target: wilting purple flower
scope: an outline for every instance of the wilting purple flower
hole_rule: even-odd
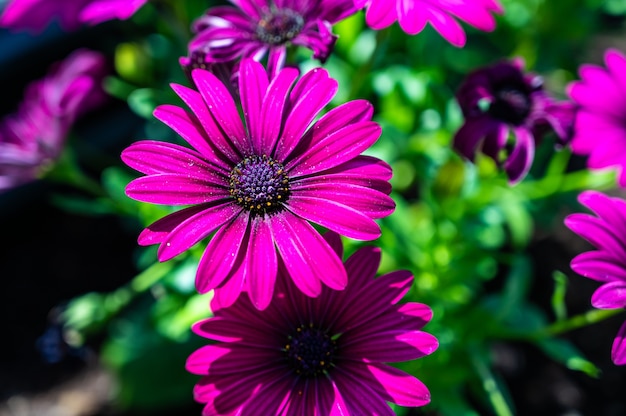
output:
[[[367,247],[356,251],[345,263],[350,282],[344,291],[335,291],[325,287],[318,298],[307,298],[294,286],[284,267],[280,267],[275,297],[267,309],[258,312],[246,297],[241,297],[234,305],[224,308],[213,300],[214,317],[194,324],[194,332],[215,342],[196,350],[187,360],[187,371],[203,376],[194,389],[195,400],[206,404],[203,416],[243,414],[297,416],[318,415],[395,415],[386,402],[413,407],[428,404],[431,397],[426,386],[416,378],[384,363],[414,360],[430,354],[438,347],[437,338],[420,330],[431,320],[432,312],[428,306],[417,303],[397,304],[411,286],[414,277],[407,271],[397,271],[375,278],[381,255],[379,248]],[[339,236],[330,233],[324,236],[340,257],[343,250]]]
[[[591,210],[595,215],[578,213],[570,215],[565,219],[565,224],[573,231],[596,247],[596,250],[583,253],[576,256],[571,262],[571,267],[576,273],[603,283],[593,295],[591,301],[593,306],[600,309],[626,308],[626,201],[616,197],[611,197],[595,191],[587,191],[579,194],[579,202]],[[614,341],[612,349],[612,360],[617,365],[626,365],[626,321],[621,327]]]
[[[272,75],[284,66],[287,48],[290,44],[307,47],[313,51],[313,57],[324,62],[332,51],[337,37],[331,31],[331,25],[356,12],[351,0],[323,0],[319,1],[297,0],[231,0],[234,6],[219,6],[208,9],[205,15],[195,21],[192,29],[196,34],[189,45],[190,52],[199,51],[204,52],[206,63],[224,62],[233,61],[243,57],[259,60],[268,55],[268,70]]]
[[[571,139],[576,106],[569,102],[557,102],[544,91],[542,77],[532,73],[523,73],[523,60],[517,59],[510,62],[502,62],[476,70],[468,76],[457,92],[457,99],[465,118],[465,123],[455,135],[453,145],[456,150],[472,161],[479,148],[505,170],[511,183],[519,182],[528,172],[533,162],[536,144],[550,129],[557,135],[557,144],[564,145]]]
[[[162,262],[170,259],[215,232],[199,264],[196,281],[197,290],[202,293],[213,289],[229,303],[234,302],[242,290],[247,290],[255,306],[263,310],[271,300],[278,266],[277,249],[297,287],[309,296],[319,296],[323,283],[334,289],[343,289],[348,281],[340,260],[308,220],[351,238],[370,240],[380,236],[380,229],[373,219],[389,215],[396,207],[389,196],[391,168],[379,159],[359,155],[377,140],[382,129],[371,120],[372,106],[364,100],[351,101],[332,110],[313,123],[314,119],[335,94],[338,85],[324,69],[313,69],[297,81],[298,70],[285,67],[270,83],[262,64],[245,59],[240,66],[239,85],[244,123],[241,119],[235,102],[225,86],[209,71],[194,69],[192,76],[200,92],[175,84],[173,88],[193,113],[171,105],[159,106],[154,115],[181,135],[194,149],[162,142],[144,141],[133,144],[123,152],[122,158],[130,166],[147,175],[131,182],[125,190],[130,197],[146,202],[173,205],[191,205],[156,222],[143,231],[139,238],[141,245],[159,244],[158,257]]]
[[[84,23],[95,24],[114,19],[128,19],[148,0],[60,0],[56,1],[44,0],[11,0],[0,17],[0,26],[13,29],[25,29],[37,32],[42,30],[53,20],[57,20],[62,28],[69,31],[76,30]]]
[[[0,120],[0,190],[4,190],[35,179],[46,167],[58,157],[62,149],[66,136],[77,117],[102,103],[105,98],[101,83],[106,71],[105,59],[100,53],[86,50],[77,50],[62,62],[52,67],[47,76],[43,79],[32,83],[27,87],[24,99],[17,111]]]
[[[600,169],[610,167],[617,167],[619,173],[619,183],[622,187],[626,187],[626,125],[626,57],[618,50],[608,49],[604,57],[607,69],[588,64],[580,66],[579,73],[582,80],[571,83],[568,87],[569,96],[580,106],[577,114],[574,127],[574,136],[571,144],[573,152],[589,156],[587,164],[590,169]]]
[[[407,34],[414,35],[422,31],[428,23],[448,41],[454,46],[463,47],[466,41],[466,36],[463,29],[456,19],[457,18],[483,31],[491,31],[495,29],[496,21],[490,13],[503,13],[503,9],[497,0],[466,0],[462,1],[454,0],[354,0],[355,6],[360,9],[366,7],[366,23],[372,28],[378,30],[389,26],[396,21]]]

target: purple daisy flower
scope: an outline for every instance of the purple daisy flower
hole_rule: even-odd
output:
[[[65,0],[61,1],[39,0],[14,0],[9,2],[0,17],[0,26],[13,29],[25,29],[38,32],[45,28],[52,20],[57,19],[61,27],[66,30],[71,31],[78,29],[84,23],[95,24],[114,19],[128,19],[148,0]]]
[[[231,0],[235,7],[229,6],[219,6],[208,9],[205,15],[195,21],[192,28],[196,34],[189,45],[190,54],[196,51],[204,52],[206,63],[226,62],[245,57],[260,60],[267,55],[269,74],[274,74],[284,66],[288,45],[303,46],[312,50],[314,58],[324,62],[331,53],[337,38],[331,31],[331,25],[357,12],[350,0],[323,0],[319,1],[297,0]]]
[[[105,100],[105,94],[101,87],[101,83],[106,73],[105,59],[100,53],[87,50],[77,50],[63,61],[53,66],[45,78],[32,83],[27,87],[23,101],[17,111],[0,120],[0,191],[34,180],[60,155],[67,135],[73,123],[81,114],[98,106]]]
[[[571,267],[576,273],[603,283],[593,295],[591,301],[593,306],[600,309],[626,308],[626,202],[622,199],[608,196],[596,191],[587,191],[579,194],[579,202],[592,211],[595,215],[578,213],[570,215],[565,219],[566,226],[596,247],[597,250],[587,252],[577,255],[571,262]],[[626,321],[621,327],[614,341],[612,349],[612,360],[617,365],[626,365]]]
[[[557,145],[567,144],[571,138],[576,108],[572,102],[557,102],[544,91],[542,78],[536,74],[523,72],[524,63],[520,58],[509,62],[502,62],[476,70],[468,76],[457,92],[457,99],[465,118],[465,123],[455,135],[453,145],[456,150],[468,159],[473,160],[480,145],[483,153],[491,158],[505,170],[511,184],[520,181],[528,173],[533,161],[536,143],[549,131],[553,131],[557,137]]]
[[[571,83],[568,87],[568,92],[573,101],[577,103],[580,107],[577,114],[574,127],[574,135],[571,146],[574,153],[585,155],[589,155],[587,166],[592,169],[601,169],[609,167],[617,167],[619,174],[619,183],[622,187],[626,187],[626,128],[626,57],[617,50],[609,49],[604,56],[607,69],[594,65],[587,64],[581,66],[579,70],[581,80]]]
[[[378,30],[389,26],[397,21],[404,32],[411,35],[421,32],[428,23],[449,42],[456,47],[464,46],[466,38],[465,32],[455,17],[483,31],[491,31],[495,29],[496,21],[490,13],[503,13],[503,9],[497,0],[471,0],[467,1],[449,0],[354,0],[354,4],[358,9],[366,8],[366,23],[372,28]]]
[[[197,290],[203,293],[215,288],[226,304],[234,302],[242,290],[247,290],[254,305],[260,309],[266,308],[272,297],[278,264],[277,250],[298,288],[309,296],[319,296],[323,283],[334,289],[343,289],[348,281],[340,259],[308,221],[355,239],[370,240],[380,236],[380,228],[373,219],[385,217],[394,211],[395,204],[389,196],[391,168],[379,159],[359,155],[379,138],[381,130],[379,125],[371,121],[372,107],[367,101],[359,100],[346,103],[330,111],[315,122],[312,121],[335,94],[338,85],[324,69],[314,69],[299,79],[297,69],[285,68],[270,82],[263,66],[251,60],[243,60],[240,68],[239,87],[245,125],[241,119],[235,101],[225,85],[212,73],[197,68],[191,75],[200,92],[175,84],[172,88],[191,109],[192,113],[171,105],[159,106],[154,115],[181,135],[194,149],[167,143],[144,141],[133,144],[123,152],[122,158],[130,166],[147,175],[131,182],[126,189],[127,195],[140,201],[172,205],[192,205],[151,224],[139,237],[140,245],[159,244],[158,257],[162,262],[170,259],[215,232],[199,264],[196,281]]]
[[[226,309],[213,300],[214,316],[193,325],[194,332],[215,342],[196,350],[187,360],[187,371],[204,377],[195,385],[194,394],[197,402],[206,403],[203,416],[244,414],[267,415],[395,415],[386,402],[412,407],[422,406],[430,402],[430,395],[426,386],[416,378],[384,363],[414,360],[430,354],[438,348],[437,338],[420,330],[431,320],[432,312],[428,306],[417,303],[397,304],[413,284],[413,276],[407,271],[397,271],[375,278],[382,252],[375,247],[364,247],[354,253],[344,264],[351,282],[343,292],[323,288],[319,298],[305,297],[294,285],[286,270],[281,266],[277,282],[275,298],[266,310],[257,311],[248,299],[243,297]],[[328,232],[325,237],[340,257],[343,250],[339,236]]]

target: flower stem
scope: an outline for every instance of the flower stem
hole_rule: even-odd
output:
[[[600,322],[624,311],[625,310],[617,308],[619,309],[594,309],[579,315],[574,316],[568,319],[556,322],[539,330],[529,334],[529,338],[533,338],[535,339],[555,336],[563,333],[589,325]]]

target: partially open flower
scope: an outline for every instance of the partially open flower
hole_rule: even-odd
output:
[[[536,144],[547,132],[552,131],[556,134],[558,145],[567,144],[571,138],[576,107],[572,102],[556,102],[543,88],[543,81],[537,74],[523,72],[523,60],[517,59],[510,62],[502,62],[476,70],[468,76],[457,92],[457,99],[465,118],[465,123],[455,135],[453,145],[456,150],[468,159],[473,160],[477,151],[481,150],[503,168],[512,183],[516,183],[525,177],[533,162]]]

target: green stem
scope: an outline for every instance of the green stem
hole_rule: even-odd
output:
[[[556,322],[535,332],[529,334],[528,338],[543,338],[555,336],[563,333],[602,321],[618,314],[624,311],[624,309],[617,308],[619,309],[594,309],[579,315],[574,316],[566,320]]]
[[[513,412],[508,405],[504,396],[498,387],[498,384],[489,367],[477,349],[470,347],[469,350],[470,359],[476,371],[482,382],[482,385],[487,394],[496,415],[501,416],[513,416]]]

